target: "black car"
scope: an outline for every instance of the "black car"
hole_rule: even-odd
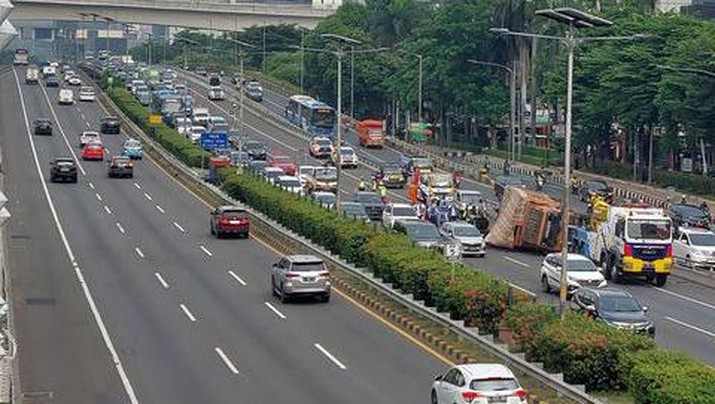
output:
[[[695,227],[709,229],[710,227],[710,218],[708,212],[707,212],[698,206],[684,203],[680,203],[678,204],[670,204],[667,210],[668,215],[673,222],[674,228],[685,227]]]
[[[33,130],[35,135],[52,135],[53,130],[53,126],[51,120],[47,119],[40,118],[35,120],[33,124],[34,129]]]
[[[110,161],[108,165],[108,178],[133,178],[133,164],[130,158],[126,156],[113,156]]]
[[[346,201],[348,202],[341,202],[339,207],[340,213],[343,216],[351,219],[365,222],[370,220],[368,216],[363,205],[357,202]]]
[[[59,82],[57,78],[53,76],[50,76],[45,78],[45,86],[48,87],[59,87]]]
[[[403,188],[406,183],[406,178],[404,174],[403,170],[399,163],[385,163],[380,165],[379,170],[374,174],[375,179],[381,179],[383,184],[388,188]]]
[[[267,150],[265,146],[261,142],[253,140],[247,140],[243,145],[243,149],[242,151],[246,152],[251,160],[266,160],[267,156]]]
[[[100,130],[102,134],[119,134],[121,125],[119,118],[115,116],[108,116],[101,119]]]
[[[209,85],[212,86],[220,86],[221,82],[219,75],[218,75],[214,73],[209,76]]]
[[[608,185],[605,181],[599,180],[587,180],[582,183],[578,190],[578,194],[579,198],[582,202],[588,202],[592,196],[597,196],[601,197],[608,203],[612,203],[614,194],[613,188]]]
[[[355,202],[362,204],[370,220],[377,221],[382,221],[382,214],[384,209],[384,205],[380,197],[377,193],[373,192],[365,191],[361,191],[356,193],[354,198]]]
[[[572,301],[575,306],[597,320],[615,328],[648,335],[653,338],[655,334],[655,327],[653,322],[647,314],[648,308],[643,306],[627,291],[613,288],[585,288],[581,287],[574,293]]]
[[[70,157],[59,157],[50,162],[50,182],[66,181],[76,183],[78,178],[77,167],[74,160]]]
[[[500,176],[495,178],[494,185],[494,191],[496,196],[500,201],[503,196],[504,191],[508,186],[512,186],[517,187],[526,188],[526,182],[522,178],[514,176],[509,175],[507,176]]]

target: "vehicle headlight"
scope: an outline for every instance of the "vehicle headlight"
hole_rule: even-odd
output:
[[[604,278],[600,284],[599,282],[598,288],[602,288],[607,286],[607,282]]]

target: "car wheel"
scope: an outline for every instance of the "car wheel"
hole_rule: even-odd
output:
[[[272,296],[277,297],[279,297],[273,276],[271,276],[271,290]]]
[[[282,285],[280,291],[280,300],[281,304],[284,304],[288,302],[289,298],[290,297],[286,294],[284,289]]]
[[[620,274],[614,262],[610,266],[611,279],[616,283],[621,283],[623,279],[622,274]]]
[[[71,182],[76,183],[78,182],[78,178],[77,177],[73,177],[71,180]]]
[[[541,288],[542,292],[547,293],[551,293],[551,288],[549,284],[547,276],[544,273],[541,278]]]
[[[608,264],[608,258],[604,256],[604,257],[601,258],[601,266],[600,270],[606,280],[610,280],[611,279],[611,275],[610,270]]]
[[[328,303],[330,301],[330,297],[331,297],[330,293],[327,293],[321,296],[321,301],[324,303]]]
[[[56,177],[52,176],[50,178],[50,182],[54,183],[55,181],[56,183]]]
[[[665,286],[667,279],[667,275],[663,274],[659,274],[655,276],[655,283],[657,287],[661,287]]]
[[[433,390],[431,392],[431,404],[439,404],[439,403],[436,392],[437,391]]]
[[[212,223],[210,223],[210,233],[211,235],[215,235],[216,233],[214,227]]]

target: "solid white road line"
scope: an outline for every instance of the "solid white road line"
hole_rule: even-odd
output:
[[[695,331],[699,332],[708,336],[712,338],[715,338],[715,333],[708,331],[690,324],[681,321],[668,316],[666,316],[665,319]]]
[[[314,347],[317,349],[321,352],[331,361],[337,366],[341,369],[344,370],[348,368],[328,351],[319,344],[315,342]]]
[[[196,322],[196,318],[195,317],[183,303],[179,305],[181,309],[187,317],[191,322]]]
[[[40,84],[40,88],[47,102],[47,104],[54,119],[60,134],[63,139],[65,144],[72,155],[82,175],[86,175],[86,172],[83,167],[73,148],[70,143],[62,126],[48,95],[46,88]]]
[[[164,289],[169,289],[169,285],[164,279],[159,272],[155,272],[155,276]]]
[[[146,198],[147,199],[151,201],[152,199],[152,198],[148,193],[144,193],[144,195]]]
[[[507,256],[508,257],[504,257],[504,259],[511,262],[515,264],[526,268],[530,268],[531,267],[527,264],[521,261],[512,258]]]
[[[165,211],[160,205],[156,205],[156,209],[161,213],[164,214],[165,212]]]
[[[207,256],[212,257],[212,253],[205,247],[202,245],[199,246],[199,247]]]
[[[137,255],[141,257],[142,258],[146,257],[145,256],[143,252],[137,247],[134,248],[136,249],[134,249]]]
[[[179,231],[183,233],[185,232],[184,228],[180,226],[177,222],[173,222],[173,224]]]
[[[264,302],[264,304],[280,318],[282,319],[286,319],[286,316],[274,307],[271,303],[267,302]]]
[[[239,372],[237,368],[219,347],[215,347],[215,351],[219,357],[223,362],[228,369],[234,374],[239,374]]]
[[[247,283],[235,273],[233,271],[229,270],[228,273],[230,276],[234,278],[237,282],[243,286],[247,286]]]
[[[116,226],[121,233],[124,234],[125,234],[125,231],[121,224],[118,222],[117,221]]]
[[[662,288],[659,288],[655,287],[654,290],[688,301],[702,306],[712,310],[715,310],[715,305],[710,304],[685,296],[679,294]]]
[[[104,209],[107,213],[107,214],[111,215],[112,213],[112,212],[108,206],[104,205]]]
[[[138,183],[134,182],[134,186],[138,189],[141,189],[141,187]]]
[[[114,346],[108,331],[98,310],[87,283],[64,231],[45,180],[44,173],[38,157],[37,152],[30,128],[29,120],[22,91],[16,69],[12,68],[20,98],[27,136],[30,144],[37,173],[39,176],[46,199],[55,224],[78,281],[89,306],[91,312],[101,334],[103,341],[111,356],[114,365],[122,383],[124,389],[132,404],[138,404],[139,402],[132,385],[125,371],[124,367]]]
[[[100,194],[96,193],[95,192],[95,196],[98,201],[102,201],[102,198]]]
[[[521,291],[522,292],[527,294],[533,297],[534,297],[538,296],[534,293],[522,287],[512,283],[509,283],[510,286]]]
[[[93,190],[95,189],[94,184],[90,182],[89,184],[88,182],[88,186],[91,187],[89,188]]]

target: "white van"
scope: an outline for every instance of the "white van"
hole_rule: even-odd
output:
[[[70,105],[74,103],[74,95],[72,90],[70,89],[64,88],[59,91],[59,104],[62,105]]]
[[[193,108],[192,121],[194,125],[199,125],[204,127],[208,126],[210,118],[209,110],[206,108]]]
[[[79,93],[79,101],[87,101],[91,102],[95,100],[95,94],[93,88],[89,86],[84,86],[80,88]]]

